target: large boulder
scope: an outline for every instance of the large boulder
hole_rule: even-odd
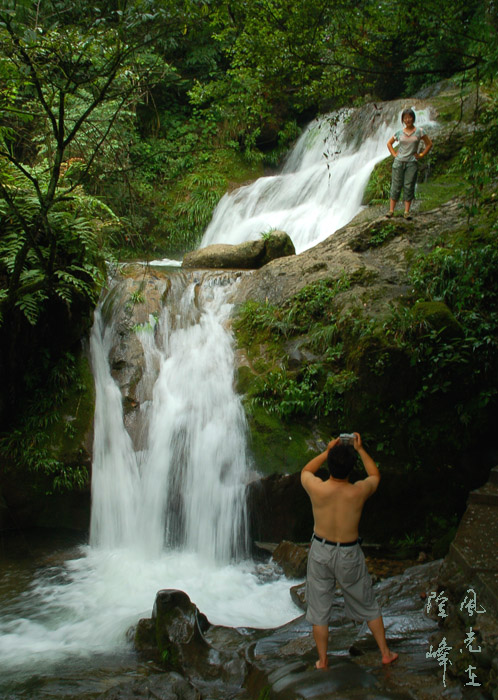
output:
[[[176,671],[181,671],[184,664],[188,666],[192,656],[202,655],[207,646],[203,636],[203,631],[209,627],[207,619],[191,601],[188,595],[182,591],[170,589],[157,592],[151,620],[145,619],[140,620],[135,634],[135,646],[142,654],[160,662],[168,669]]]
[[[140,619],[135,631],[134,638],[135,647],[142,657],[159,663],[166,671],[178,673],[188,678],[194,686],[209,683],[218,683],[238,687],[242,685],[247,672],[247,663],[236,651],[227,651],[209,642],[205,636],[211,626],[205,615],[201,613],[185,592],[173,589],[165,589],[157,593],[151,619]]]
[[[288,234],[282,231],[275,231],[258,240],[244,242],[238,245],[224,244],[214,244],[198,250],[187,253],[184,257],[182,264],[184,268],[195,268],[200,269],[204,268],[217,269],[257,269],[276,259],[296,254],[295,248]]]
[[[308,555],[308,549],[305,547],[286,540],[282,540],[273,552],[272,559],[279,564],[282,568],[286,577],[293,579],[303,578],[306,574]]]
[[[309,499],[300,482],[300,472],[289,475],[275,474],[250,483],[247,494],[251,531],[255,540],[263,542],[279,542],[283,540],[290,540],[296,542],[308,542],[313,529],[313,520],[311,507]]]

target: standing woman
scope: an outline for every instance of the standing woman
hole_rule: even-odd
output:
[[[431,140],[422,128],[415,127],[415,112],[411,109],[404,109],[401,118],[404,128],[396,132],[387,143],[387,147],[394,159],[392,170],[392,177],[390,197],[390,211],[385,215],[392,218],[402,187],[404,196],[404,218],[411,219],[410,210],[414,194],[418,170],[418,161],[429,153],[433,145]],[[422,152],[418,153],[420,141],[426,146]],[[399,146],[396,152],[393,147],[394,142],[398,142]]]

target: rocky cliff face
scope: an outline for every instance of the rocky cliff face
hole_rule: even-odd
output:
[[[412,221],[398,215],[388,220],[380,206],[368,207],[352,222],[315,247],[299,255],[276,260],[246,275],[238,287],[236,299],[244,316],[242,323],[234,322],[239,343],[239,390],[246,395],[252,448],[257,467],[266,474],[288,474],[273,493],[271,478],[251,495],[260,506],[254,527],[277,540],[285,535],[282,526],[302,540],[306,539],[306,518],[301,518],[299,483],[292,475],[325,446],[329,438],[341,431],[360,430],[385,477],[375,505],[366,509],[363,532],[370,541],[385,541],[385,537],[416,538],[427,547],[422,531],[438,533],[431,545],[440,556],[449,544],[451,524],[463,511],[468,491],[484,482],[496,456],[477,433],[463,429],[460,417],[465,405],[475,403],[467,377],[472,376],[472,359],[464,359],[464,329],[443,300],[413,294],[411,271],[416,255],[445,249],[448,240],[467,228],[467,215],[461,198],[454,198],[426,212],[417,203]],[[481,413],[483,425],[491,426],[492,412],[489,406]],[[410,342],[403,341],[404,323],[415,329]],[[301,316],[315,314],[320,323],[306,325]],[[284,487],[289,508],[283,507],[279,496]],[[318,332],[328,341],[317,343]],[[390,515],[379,519],[379,512]]]

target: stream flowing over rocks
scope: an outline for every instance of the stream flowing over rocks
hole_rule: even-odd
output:
[[[157,698],[198,698],[285,699],[313,698],[324,700],[334,697],[402,700],[406,699],[437,700],[442,697],[464,698],[460,684],[453,678],[446,678],[446,689],[443,685],[442,672],[436,660],[427,657],[429,636],[437,630],[437,623],[425,611],[426,597],[435,587],[441,560],[409,568],[404,574],[381,581],[374,586],[382,609],[390,646],[400,654],[399,660],[390,667],[383,667],[374,641],[365,625],[356,625],[345,617],[341,594],[338,589],[330,623],[329,644],[330,671],[318,672],[314,667],[316,653],[309,626],[302,616],[279,628],[271,630],[236,629],[211,625],[183,593],[176,591],[158,592],[152,618],[140,622],[135,635],[137,646],[141,654],[158,662],[163,654],[164,675],[149,677],[140,688],[136,682],[120,685],[98,697],[107,698],[148,698],[151,689]],[[179,673],[189,683],[179,689]]]
[[[376,577],[375,589],[383,610],[389,644],[401,656],[395,664],[383,668],[376,645],[365,625],[357,627],[345,617],[339,589],[330,623],[329,672],[315,671],[316,649],[303,613],[306,546],[312,527],[311,509],[298,477],[306,456],[323,449],[324,434],[307,427],[299,449],[292,454],[294,436],[271,429],[259,436],[243,410],[243,384],[255,380],[259,368],[243,347],[235,348],[231,327],[239,306],[250,300],[280,306],[311,282],[348,278],[350,285],[334,298],[334,311],[345,313],[361,306],[364,318],[374,320],[410,291],[409,259],[418,252],[430,249],[439,235],[461,225],[465,215],[457,199],[426,213],[414,208],[414,220],[384,219],[382,207],[370,206],[352,218],[342,212],[333,236],[329,235],[330,216],[309,225],[305,238],[295,248],[286,230],[268,231],[260,241],[262,218],[252,216],[264,191],[275,196],[271,218],[283,202],[279,188],[284,178],[276,178],[234,194],[222,204],[203,242],[206,247],[185,257],[183,269],[140,265],[117,266],[96,316],[92,346],[97,395],[93,465],[91,543],[45,559],[26,584],[9,573],[7,603],[1,621],[2,692],[9,698],[156,698],[164,700],[286,700],[340,698],[375,700],[497,699],[496,570],[496,480],[473,500],[446,560],[421,563],[395,575]],[[361,529],[369,544],[408,531],[419,513],[403,506],[408,492],[415,503],[426,491],[426,482],[402,471],[387,475],[377,496],[366,507]],[[486,618],[474,627],[483,654],[477,659],[462,648],[462,636],[472,621],[457,612],[471,585],[486,605]],[[440,302],[418,308],[428,326],[444,334],[459,334],[460,328],[447,306]],[[313,357],[298,337],[284,347],[292,370],[306,365]],[[236,224],[230,245],[217,239],[232,205],[250,215]],[[458,655],[444,671],[435,652],[446,634]],[[450,620],[441,620],[427,602],[448,593]],[[369,176],[366,170],[355,184],[354,213],[361,209],[361,192]],[[479,684],[467,689],[468,665],[475,667]],[[368,107],[371,132],[377,130],[379,110]],[[373,147],[369,167],[384,158]],[[320,209],[327,198],[326,188],[321,192]],[[319,228],[319,244],[311,239]],[[405,379],[404,358],[398,358]],[[396,375],[384,380],[397,385]]]

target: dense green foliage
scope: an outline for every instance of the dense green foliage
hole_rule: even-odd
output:
[[[243,307],[235,323],[235,328],[239,335],[239,344],[249,347],[263,343],[274,347],[267,352],[278,362],[282,356],[281,344],[294,337],[305,336],[311,353],[320,353],[320,359],[316,358],[294,371],[285,366],[274,366],[268,371],[263,371],[250,386],[248,396],[281,418],[288,420],[301,417],[326,416],[333,412],[336,418],[343,413],[343,394],[354,382],[355,376],[337,362],[343,357],[343,349],[337,330],[337,320],[332,304],[336,295],[350,286],[349,279],[343,278],[337,281],[331,280],[322,281],[304,288],[280,307],[248,301]]]
[[[45,353],[40,359],[38,375],[33,371],[29,376],[32,393],[26,401],[15,428],[0,437],[0,457],[4,471],[9,476],[17,471],[21,465],[32,473],[31,488],[43,493],[81,488],[87,484],[89,474],[88,456],[82,449],[81,436],[90,433],[92,424],[94,395],[92,374],[87,361],[82,358],[77,359],[68,352],[57,361]]]
[[[197,244],[218,200],[227,188],[258,176],[265,166],[275,167],[299,131],[299,127],[318,112],[371,99],[386,99],[405,94],[457,72],[477,87],[493,76],[498,56],[496,4],[489,0],[415,1],[408,10],[399,0],[353,3],[331,0],[120,0],[110,5],[99,0],[91,4],[53,0],[35,4],[22,0],[6,0],[0,11],[0,385],[0,425],[6,429],[32,425],[26,413],[27,399],[35,392],[40,402],[29,403],[34,416],[47,410],[36,390],[42,376],[60,373],[66,357],[67,371],[91,320],[91,313],[105,276],[105,259],[179,254]],[[261,396],[282,398],[280,411],[287,417],[308,410],[326,415],[340,405],[354,377],[349,368],[335,372],[332,386],[329,377],[343,351],[340,339],[322,364],[312,363],[301,377],[280,369],[265,380]],[[497,104],[491,100],[477,116],[482,128],[461,158],[471,176],[468,212],[470,228],[496,176]],[[319,318],[311,307],[325,304],[332,290],[326,287],[299,299],[273,322],[285,338],[303,331],[306,315],[313,320],[312,345],[318,348],[335,336],[336,318]],[[327,385],[327,401],[316,401],[316,391]]]
[[[419,254],[412,262],[411,279],[412,293],[396,304],[381,321],[365,316],[360,305],[341,314],[333,303],[336,295],[350,287],[354,280],[323,280],[306,287],[278,308],[266,303],[247,302],[241,309],[235,324],[239,344],[253,350],[259,376],[248,389],[248,397],[286,420],[297,417],[310,420],[328,415],[336,432],[344,426],[344,420],[357,419],[359,409],[352,398],[357,391],[356,382],[374,382],[392,376],[402,384],[403,372],[409,367],[412,374],[406,394],[399,394],[400,386],[384,387],[380,397],[362,383],[362,416],[375,433],[378,451],[393,455],[401,433],[406,436],[405,446],[418,445],[416,450],[409,450],[416,460],[405,467],[419,466],[432,451],[431,461],[441,459],[439,445],[444,442],[445,460],[454,459],[457,451],[470,446],[489,429],[490,405],[495,406],[498,399],[498,340],[495,333],[498,323],[498,226],[496,222],[479,235],[466,232],[445,235],[430,253]],[[297,369],[289,368],[292,339],[299,339],[299,351],[308,353]],[[434,427],[427,436],[427,419],[432,415]],[[445,421],[436,416],[445,408]],[[473,432],[464,431],[465,426],[473,426]],[[375,406],[375,417],[367,418]],[[452,445],[451,451],[446,447],[449,439]],[[266,348],[261,360],[261,346]]]
[[[411,276],[412,291],[392,305],[390,311],[382,316],[369,317],[359,296],[357,306],[344,305],[345,295],[354,290],[355,278],[339,282],[330,279],[311,284],[281,306],[250,302],[242,307],[235,325],[239,344],[245,348],[253,370],[250,380],[243,371],[241,378],[250,423],[255,433],[256,448],[266,423],[263,412],[278,419],[283,437],[273,429],[273,440],[286,455],[299,437],[294,426],[306,431],[308,436],[321,434],[325,443],[329,436],[361,426],[362,436],[383,468],[405,476],[418,506],[400,526],[424,543],[438,541],[434,551],[440,556],[449,544],[448,526],[461,516],[470,490],[482,484],[497,453],[490,441],[498,405],[498,297],[498,225],[492,204],[479,218],[483,230],[478,234],[469,230],[445,234],[429,253],[418,254],[412,261]],[[301,462],[305,462],[306,449],[301,447]],[[292,439],[287,449],[284,440]]]
[[[181,31],[178,18],[174,24],[166,5],[152,16],[145,7],[129,7],[105,13],[97,6],[73,5],[68,13],[67,5],[56,1],[36,5],[26,2],[4,2],[0,15],[0,373],[1,392],[0,419],[2,426],[14,428],[15,442],[10,436],[2,441],[2,455],[19,466],[44,465],[45,471],[58,471],[55,483],[60,486],[65,480],[42,445],[45,436],[36,429],[33,421],[43,430],[49,418],[48,406],[64,400],[64,391],[70,391],[70,382],[60,383],[57,393],[47,377],[71,374],[71,358],[87,329],[104,277],[104,262],[109,250],[109,224],[117,223],[117,216],[101,197],[97,197],[95,184],[121,156],[123,142],[137,102],[157,62],[147,63],[146,47],[166,32]],[[79,480],[77,469],[68,483]],[[14,445],[30,447],[19,452]]]

